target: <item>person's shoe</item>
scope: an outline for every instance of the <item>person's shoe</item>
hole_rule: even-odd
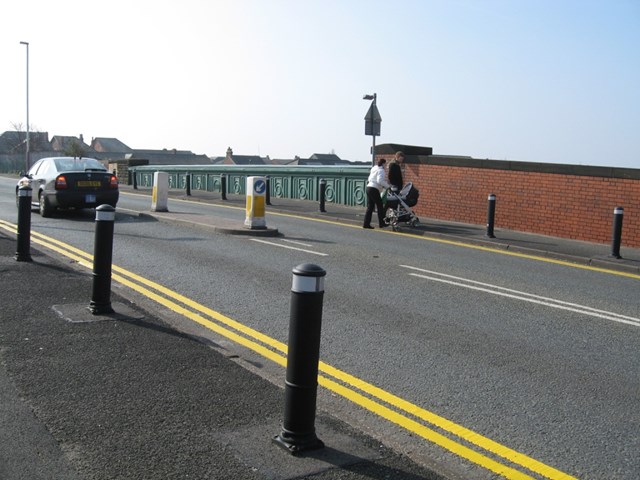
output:
[[[370,225],[363,225],[363,228],[368,229],[373,229],[374,227]]]

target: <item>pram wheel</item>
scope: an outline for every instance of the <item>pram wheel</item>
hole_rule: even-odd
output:
[[[418,226],[420,223],[420,222],[419,218],[415,217],[417,218],[413,218],[410,223],[411,226],[414,227]]]

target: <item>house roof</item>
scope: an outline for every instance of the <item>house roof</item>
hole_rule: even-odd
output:
[[[116,153],[132,152],[133,150],[122,142],[116,138],[101,137],[97,137],[92,139],[91,146],[95,151],[99,152],[112,153]]]
[[[334,154],[322,154],[314,153],[310,158],[309,156],[309,160],[317,160],[323,162],[341,162],[341,161],[340,157]]]
[[[271,164],[276,165],[287,165],[294,164],[295,161],[296,163],[296,159],[271,159]]]
[[[87,153],[95,153],[95,150],[78,137],[72,136],[66,136],[54,135],[51,139],[50,144],[53,150],[59,152],[63,151],[74,142],[81,146]]]
[[[6,131],[0,135],[0,153],[7,154],[13,154],[23,152],[26,139],[26,131]],[[48,132],[30,132],[29,137],[29,146],[31,152],[43,151],[50,150]]]
[[[230,164],[243,165],[263,165],[267,164],[262,157],[258,156],[242,155],[233,155],[231,158],[227,157],[224,163]]]

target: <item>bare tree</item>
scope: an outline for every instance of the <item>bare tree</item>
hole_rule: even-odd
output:
[[[81,158],[85,156],[87,152],[85,148],[79,143],[75,140],[73,140],[64,148],[64,154],[67,156],[71,156],[75,158]]]

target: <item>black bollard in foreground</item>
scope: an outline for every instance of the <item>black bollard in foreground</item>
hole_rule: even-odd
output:
[[[227,200],[226,194],[227,192],[227,178],[225,174],[220,175],[221,190],[222,200]]]
[[[325,205],[326,187],[326,180],[324,179],[320,179],[319,185],[320,207],[320,212],[325,213],[326,213]]]
[[[186,185],[186,194],[187,196],[191,196],[191,174],[187,173],[185,177],[186,177],[185,181]]]
[[[267,175],[265,178],[266,180],[265,200],[265,204],[267,205],[271,205],[270,190],[270,176]]]
[[[495,238],[494,231],[494,226],[496,203],[496,196],[493,194],[489,194],[488,199],[487,225],[487,230],[486,235],[490,238]]]
[[[290,315],[287,368],[286,372],[284,417],[281,433],[272,439],[276,444],[293,454],[324,447],[324,443],[317,438],[315,431],[315,421],[321,325],[325,270],[314,264],[303,264],[293,268],[293,278]]]
[[[138,189],[137,180],[137,174],[135,170],[132,171],[133,179],[132,177],[133,183],[133,189],[136,190]]]
[[[30,254],[30,239],[31,217],[31,212],[32,190],[30,186],[21,186],[18,190],[18,216],[17,239],[17,249],[15,257],[16,261],[32,261],[32,258]]]
[[[96,219],[94,249],[93,278],[92,296],[89,308],[92,314],[96,315],[114,313],[112,308],[110,299],[111,293],[111,280],[112,258],[115,212],[115,208],[109,205],[100,205],[96,210]]]
[[[624,211],[623,207],[616,207],[614,210],[614,217],[612,233],[612,251],[611,256],[620,259],[622,258],[620,254],[621,241],[622,231],[623,217]]]

